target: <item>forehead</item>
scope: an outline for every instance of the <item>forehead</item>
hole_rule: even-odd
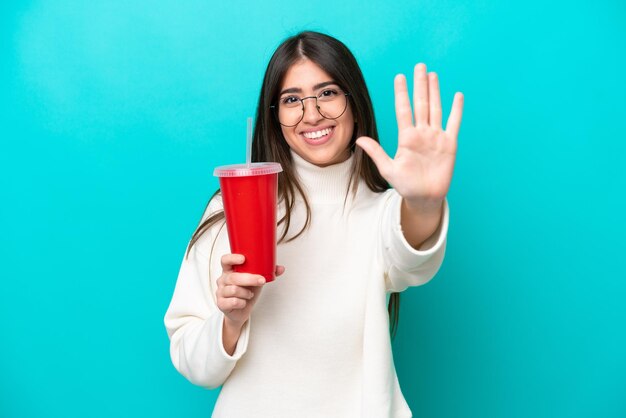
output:
[[[314,85],[319,83],[333,80],[331,76],[319,66],[313,62],[307,59],[303,59],[293,64],[287,71],[280,89],[283,90],[289,88],[312,89]]]

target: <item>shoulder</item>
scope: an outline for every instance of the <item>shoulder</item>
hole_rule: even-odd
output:
[[[201,223],[205,221],[210,217],[218,213],[223,212],[223,202],[221,193],[217,193],[210,199],[208,203],[202,216]]]
[[[223,203],[221,194],[218,193],[210,199],[206,207],[194,234],[200,234],[194,245],[198,252],[204,255],[209,254],[216,240],[224,228],[225,223],[225,219],[223,215]]]

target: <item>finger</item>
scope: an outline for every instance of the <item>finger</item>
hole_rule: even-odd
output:
[[[229,273],[227,281],[226,279],[225,285],[250,286],[259,286],[264,285],[266,281],[264,277],[260,275],[253,274],[247,273]]]
[[[442,108],[441,104],[439,82],[437,74],[434,72],[428,73],[429,93],[429,122],[430,126],[437,129],[441,129],[442,121]]]
[[[281,265],[277,265],[276,268],[275,272],[276,276],[278,276],[282,275],[285,271],[285,267]]]
[[[238,309],[242,309],[246,307],[247,303],[245,299],[236,298],[222,298],[218,299],[218,308],[223,311]]]
[[[398,127],[398,131],[408,127],[413,126],[411,108],[409,99],[406,79],[404,75],[398,74],[394,79],[394,84],[395,106],[396,116]]]
[[[457,92],[454,97],[452,108],[447,123],[446,127],[446,131],[450,136],[452,138],[456,139],[460,128],[464,104],[464,96],[462,92]]]
[[[225,298],[232,298],[234,297],[244,299],[250,299],[254,297],[254,293],[247,289],[239,286],[233,285],[227,285],[222,290],[221,296]]]
[[[413,94],[415,117],[416,126],[428,124],[429,120],[428,112],[429,114],[429,99],[428,82],[425,63],[418,63],[414,69],[414,89]]]
[[[233,265],[238,265],[243,264],[245,260],[245,256],[238,254],[226,254],[221,257],[222,272],[228,272],[233,271]]]
[[[379,143],[371,138],[363,136],[356,139],[356,144],[364,150],[374,162],[380,173],[383,177],[389,181],[387,177],[390,175],[392,167],[392,160],[386,153]]]

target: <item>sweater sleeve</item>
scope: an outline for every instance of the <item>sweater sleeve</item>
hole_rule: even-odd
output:
[[[391,190],[389,198],[385,203],[382,220],[382,237],[385,268],[385,286],[387,292],[401,292],[410,286],[418,286],[426,283],[436,274],[442,264],[445,252],[449,218],[449,210],[447,198],[444,202],[442,219],[436,231],[418,249],[414,249],[406,240],[402,231],[400,220],[402,198],[395,190]]]
[[[210,262],[209,257],[212,245],[224,221],[220,221],[206,232],[193,246],[187,258],[183,257],[172,299],[165,315],[164,322],[170,342],[170,354],[174,367],[193,384],[211,389],[216,388],[224,383],[247,348],[249,335],[250,320],[244,325],[234,353],[230,356],[224,349],[222,339],[222,327],[225,315],[218,309],[216,302],[216,280],[222,272],[214,268],[209,275]],[[207,209],[203,221],[219,207],[212,200]],[[219,259],[222,254],[212,254]]]

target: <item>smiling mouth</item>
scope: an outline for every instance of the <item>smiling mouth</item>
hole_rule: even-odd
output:
[[[326,137],[332,133],[334,129],[334,127],[331,127],[323,129],[317,131],[309,132],[303,132],[302,134],[306,139],[313,140],[313,141],[322,139]]]

